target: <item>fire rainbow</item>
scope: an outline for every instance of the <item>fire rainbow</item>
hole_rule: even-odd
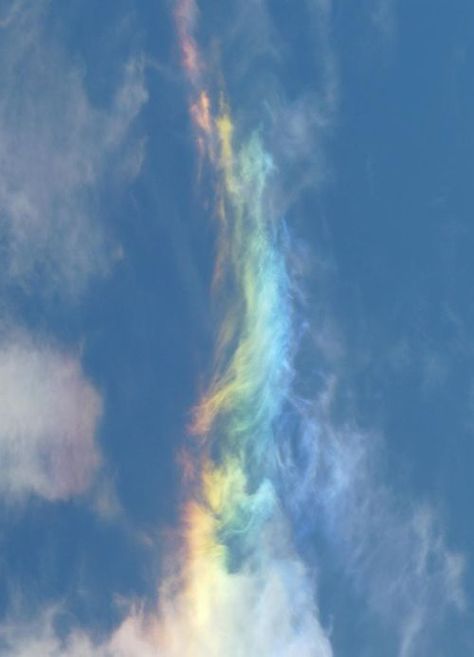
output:
[[[244,138],[234,120],[223,87],[212,98],[208,83],[209,75],[194,37],[198,13],[195,0],[180,0],[174,9],[182,63],[189,86],[189,107],[197,151],[215,182],[215,213],[218,218],[217,252],[213,290],[221,312],[210,384],[196,407],[190,429],[199,448],[185,458],[190,494],[183,511],[183,563],[179,577],[179,595],[174,597],[168,590],[162,596],[166,601],[159,635],[164,654],[194,657],[202,655],[264,655],[280,656],[331,655],[331,651],[317,617],[311,586],[306,585],[307,572],[291,548],[290,536],[274,483],[278,460],[276,429],[291,388],[293,345],[291,283],[286,264],[284,226],[272,204],[272,183],[276,167],[258,128]],[[181,633],[186,632],[185,650]]]

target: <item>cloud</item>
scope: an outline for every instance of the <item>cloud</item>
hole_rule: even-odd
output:
[[[139,174],[145,154],[145,139],[134,134],[134,124],[148,96],[144,84],[144,67],[140,57],[129,58],[119,69],[119,80],[109,100],[94,105],[87,90],[85,71],[63,48],[48,25],[50,2],[43,0],[33,3],[18,0],[2,4],[0,11],[0,250],[0,296],[5,324],[16,310],[8,301],[11,291],[15,299],[19,289],[27,293],[38,307],[50,294],[61,300],[77,300],[95,278],[108,272],[122,251],[99,212],[101,190],[113,183],[127,183]],[[0,380],[3,392],[0,401],[0,491],[7,500],[23,500],[33,494],[54,501],[85,492],[92,485],[100,460],[95,436],[102,409],[101,397],[82,372],[79,355],[66,354],[41,337],[28,336],[15,329],[0,339]],[[109,516],[118,509],[111,482],[104,475],[101,482],[94,481],[94,502],[99,512]]]
[[[218,558],[213,561],[204,550],[190,566],[187,574],[191,581],[182,588],[180,576],[176,580],[171,574],[160,588],[160,605],[155,630],[157,644],[163,657],[238,657],[242,655],[271,655],[275,657],[333,657],[328,635],[319,618],[319,612],[315,600],[315,580],[293,550],[286,523],[276,512],[260,533],[260,540],[238,569],[223,568]]]
[[[290,207],[300,200],[302,193],[309,189],[316,191],[329,180],[331,168],[328,156],[328,143],[336,125],[340,93],[340,81],[336,54],[332,43],[331,30],[331,2],[308,0],[306,4],[308,29],[315,51],[300,50],[299,56],[305,61],[305,71],[298,94],[290,97],[281,84],[275,83],[265,106],[265,111],[269,118],[269,143],[278,171],[278,179],[275,192],[276,205],[282,215],[286,215]],[[310,71],[310,80],[306,77]]]
[[[408,495],[385,484],[375,439],[333,419],[333,408],[337,379],[334,375],[314,406],[300,399],[294,400],[297,419],[296,441],[282,423],[281,474],[282,497],[299,538],[312,527],[327,541],[347,580],[366,602],[368,611],[398,635],[398,657],[414,657],[433,635],[450,609],[464,609],[463,578],[464,558],[449,547],[440,520],[431,505],[411,502]],[[257,654],[266,657],[331,657],[329,638],[319,619],[315,582],[289,543],[274,549],[286,532],[278,522],[272,535],[259,537],[259,555],[250,555],[239,570],[221,568],[210,559],[197,560],[195,578],[206,601],[197,614],[194,593],[170,576],[161,587],[158,611],[150,614],[132,610],[112,636],[98,641],[79,630],[61,634],[56,611],[46,612],[37,623],[7,622],[0,628],[0,653],[14,657],[149,657],[209,657]],[[10,398],[4,406],[6,438],[0,440],[8,459],[17,458],[19,476],[8,478],[15,468],[7,467],[5,491],[22,496],[33,492],[49,499],[60,499],[85,490],[98,463],[94,437],[101,406],[96,392],[86,380],[77,361],[50,348],[14,342],[0,351],[0,386],[4,377]],[[126,84],[114,103],[115,120],[90,106],[79,71],[71,72],[71,87],[80,116],[67,124],[63,135],[70,134],[72,126],[79,126],[71,153],[87,153],[69,158],[69,149],[53,148],[59,163],[54,170],[63,182],[46,195],[43,207],[48,210],[64,203],[62,188],[74,202],[71,212],[75,222],[63,225],[62,214],[51,211],[45,239],[30,243],[38,202],[28,204],[29,198],[40,199],[44,181],[19,193],[7,177],[0,194],[6,209],[10,275],[23,280],[31,275],[31,260],[37,268],[49,263],[53,272],[63,272],[65,253],[74,272],[71,287],[76,287],[104,266],[103,230],[93,229],[89,218],[90,200],[83,190],[93,188],[107,160],[100,154],[113,152],[124,139],[131,119],[144,99],[142,86],[130,83],[137,79],[135,64],[128,69],[130,91]],[[323,59],[321,91],[289,102],[283,95],[280,104],[270,101],[272,120],[271,140],[281,172],[278,182],[281,197],[295,199],[304,186],[314,183],[316,171],[323,169],[324,138],[332,126],[339,96],[335,59],[329,44],[328,16],[332,4],[320,1],[309,4],[319,26]],[[55,82],[50,83],[39,125],[50,112]],[[50,245],[51,225],[65,228],[57,248]],[[72,227],[80,254],[86,234],[88,239],[80,264],[69,237]],[[19,160],[27,174],[11,176],[12,181],[30,178],[29,164]],[[142,157],[139,150],[129,166],[134,176]],[[54,142],[49,135],[38,141],[38,151]],[[64,472],[68,455],[76,454],[74,467]],[[323,569],[325,561],[317,556],[312,566]],[[335,362],[341,352],[335,344],[331,349]],[[254,45],[264,52],[265,39]],[[253,2],[252,7],[262,10],[264,3]],[[31,129],[25,142],[36,139]],[[211,573],[211,586],[203,579]],[[54,415],[43,410],[54,407]]]
[[[96,107],[89,98],[82,69],[74,64],[50,34],[46,34],[44,25],[49,3],[41,1],[33,4],[20,2],[13,3],[0,24],[0,241],[3,252],[1,270],[3,280],[33,290],[35,294],[50,290],[72,297],[80,293],[95,275],[101,275],[109,269],[117,253],[117,248],[98,216],[96,199],[103,181],[118,171],[134,177],[138,174],[143,158],[143,143],[135,146],[130,130],[147,98],[140,59],[130,60],[124,68],[121,81],[108,107]]]
[[[157,654],[150,631],[145,622],[138,614],[133,616],[126,620],[116,633],[107,639],[95,639],[79,629],[74,629],[70,632],[63,633],[58,630],[62,615],[60,608],[56,607],[44,611],[35,621],[21,620],[10,620],[3,623],[0,627],[0,655],[8,657],[156,657]]]
[[[26,5],[25,0],[12,0],[12,1],[4,12],[3,7],[0,13],[0,28],[5,28],[9,26],[18,16],[22,12],[26,10]]]
[[[16,657],[109,657],[110,653],[102,651],[93,645],[90,639],[80,632],[74,632],[67,638],[61,639],[55,629],[56,610],[47,610],[36,622],[7,621],[0,628],[0,655]]]
[[[358,431],[353,422],[342,421],[337,406],[338,378],[334,375],[327,380],[315,406],[299,401],[300,425],[300,443],[296,451],[283,441],[282,450],[282,476],[283,493],[303,549],[308,549],[306,537],[315,533],[330,546],[330,552],[344,575],[344,580],[365,604],[366,612],[372,620],[398,635],[398,656],[405,657],[432,653],[437,640],[447,626],[451,612],[463,613],[466,605],[464,589],[465,560],[462,554],[450,548],[439,513],[429,501],[416,501],[406,488],[401,490],[388,483],[388,478],[383,466],[383,439],[374,435]],[[324,570],[324,560],[317,565]]]
[[[396,35],[397,29],[396,4],[396,0],[374,0],[370,9],[370,20],[373,26],[385,40],[389,42],[393,40]]]
[[[8,502],[21,501],[33,494],[51,501],[66,499],[86,491],[89,487],[97,470],[100,460],[96,439],[97,427],[103,409],[99,393],[87,379],[77,358],[53,347],[40,344],[29,338],[23,336],[8,339],[0,345],[0,469],[0,495]]]
[[[332,657],[332,650],[327,636],[320,624],[314,600],[314,583],[299,559],[287,558],[288,546],[284,547],[285,554],[276,557],[274,548],[276,543],[282,547],[282,526],[268,536],[267,553],[264,557],[260,554],[257,562],[249,563],[241,571],[227,572],[205,558],[195,564],[202,578],[212,577],[212,586],[196,592],[196,599],[190,591],[176,592],[176,582],[171,578],[161,587],[159,611],[149,614],[133,608],[120,626],[108,638],[96,639],[75,628],[62,637],[60,632],[61,610],[51,609],[40,615],[35,622],[9,621],[0,626],[0,654],[12,657],[131,657],[137,655],[142,657],[232,657],[270,655],[274,657]]]

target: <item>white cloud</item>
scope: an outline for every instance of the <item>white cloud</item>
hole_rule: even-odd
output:
[[[357,431],[353,425],[339,422],[336,418],[337,377],[331,376],[311,413],[308,406],[301,406],[304,419],[296,463],[290,450],[282,452],[282,477],[286,486],[285,497],[298,526],[314,525],[330,544],[332,552],[338,556],[347,584],[351,582],[361,599],[365,601],[366,609],[374,623],[381,623],[398,637],[398,657],[412,657],[431,653],[451,612],[463,612],[465,607],[464,581],[465,561],[464,556],[449,546],[440,516],[432,504],[418,501],[405,484],[404,490],[398,490],[388,483],[383,464],[383,442],[380,437]]]
[[[0,655],[7,657],[157,657],[156,645],[154,643],[152,633],[143,618],[138,615],[131,615],[113,635],[102,641],[94,639],[81,630],[76,629],[64,636],[57,631],[57,626],[61,616],[61,610],[57,608],[51,608],[38,617],[35,621],[10,620],[0,625]]]
[[[302,564],[295,555],[291,556],[287,545],[279,558],[275,553],[275,544],[281,545],[282,527],[278,527],[275,535],[269,537],[266,555],[250,561],[238,572],[231,573],[205,557],[194,564],[196,570],[193,588],[182,590],[171,577],[160,590],[160,608],[156,613],[148,614],[133,609],[114,633],[99,642],[75,629],[62,642],[56,629],[59,616],[56,609],[43,613],[36,622],[7,622],[0,626],[0,655],[15,657],[148,657],[259,657],[333,657],[328,636],[320,624],[314,599],[313,582]]]
[[[118,630],[109,637],[102,640],[95,640],[85,632],[78,629],[73,630],[65,636],[61,636],[57,628],[61,615],[61,609],[53,608],[46,611],[33,621],[11,620],[4,622],[0,627],[0,655],[6,657],[156,657],[166,657],[161,653],[157,653],[153,627],[148,624],[140,614],[134,614],[127,618]]]
[[[85,492],[91,483],[100,461],[96,440],[97,425],[101,415],[102,405],[100,395],[85,376],[77,358],[47,346],[37,344],[23,336],[5,341],[0,348],[0,495],[8,501],[18,501],[34,494],[51,501],[63,499]]]
[[[33,623],[9,621],[0,626],[0,655],[14,657],[109,657],[110,653],[99,651],[86,636],[79,632],[75,632],[66,639],[62,641],[54,629],[55,610],[51,610],[42,615],[40,619]]]
[[[320,620],[315,598],[315,582],[286,539],[287,529],[277,515],[261,530],[256,550],[237,571],[231,572],[204,554],[193,563],[191,569],[191,585],[176,590],[176,580],[172,578],[160,589],[160,614],[153,629],[162,657],[235,657],[269,655],[273,657],[332,657],[332,650],[329,637]]]
[[[116,250],[98,218],[94,199],[105,176],[114,171],[137,175],[143,156],[129,137],[130,129],[147,98],[143,77],[143,66],[139,60],[132,60],[125,67],[120,85],[108,107],[96,107],[89,98],[81,68],[73,63],[51,36],[45,34],[43,24],[49,3],[41,1],[32,4],[16,2],[1,22],[0,71],[0,239],[2,246],[2,277],[24,286],[35,284],[35,293],[45,288],[71,295],[79,293],[94,275],[107,271],[114,259]]]

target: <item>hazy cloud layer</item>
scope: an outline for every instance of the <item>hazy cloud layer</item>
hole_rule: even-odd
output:
[[[3,254],[1,276],[21,286],[33,286],[36,293],[44,288],[68,295],[78,294],[94,275],[106,272],[119,252],[96,214],[95,196],[107,170],[109,177],[114,170],[136,176],[143,156],[139,141],[134,149],[126,145],[130,128],[147,98],[140,61],[129,61],[124,70],[121,83],[109,107],[95,108],[88,95],[81,67],[68,60],[63,50],[46,31],[44,23],[49,4],[42,1],[34,4],[16,2],[0,23],[0,241]],[[114,155],[120,164],[112,161]]]

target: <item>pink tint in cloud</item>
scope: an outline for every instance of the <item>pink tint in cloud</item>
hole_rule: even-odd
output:
[[[85,492],[91,484],[100,462],[100,457],[96,442],[97,425],[102,411],[102,402],[99,394],[83,373],[79,360],[74,356],[65,354],[51,347],[36,344],[27,339],[22,338],[8,341],[0,347],[0,466],[0,493],[8,498],[19,499],[34,494],[51,501],[66,499]]]

